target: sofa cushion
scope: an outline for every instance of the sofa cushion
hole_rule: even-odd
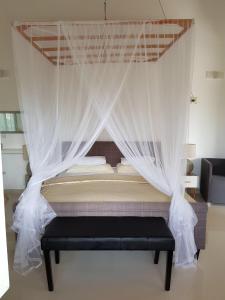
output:
[[[213,175],[211,181],[209,191],[209,201],[216,204],[225,204],[225,177],[223,176],[221,176]]]

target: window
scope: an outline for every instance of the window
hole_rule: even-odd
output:
[[[20,112],[0,112],[0,132],[3,133],[22,133],[23,131],[22,129],[21,114]]]

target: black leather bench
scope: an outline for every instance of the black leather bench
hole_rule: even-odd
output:
[[[41,240],[41,247],[44,254],[48,286],[49,291],[53,291],[54,288],[53,283],[51,265],[50,251],[55,251],[55,262],[58,264],[60,260],[60,251],[75,250],[155,250],[154,263],[158,263],[160,251],[167,251],[166,275],[165,280],[165,290],[170,290],[171,273],[172,269],[173,253],[175,246],[175,241],[164,219],[160,217],[100,217],[57,217],[46,227],[45,232]]]

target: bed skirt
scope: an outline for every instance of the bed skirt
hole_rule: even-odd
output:
[[[62,202],[64,203],[56,202],[51,202],[49,203],[56,212],[58,216],[152,216],[163,217],[167,222],[169,215],[169,209],[170,203],[166,202],[135,202],[110,202],[105,202]],[[196,245],[197,249],[205,249],[206,239],[206,226],[207,212],[208,208],[206,203],[201,201],[197,201],[189,204],[193,205],[192,206],[198,218],[198,222],[195,228],[195,237]]]

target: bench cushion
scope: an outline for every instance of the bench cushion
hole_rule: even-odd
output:
[[[160,217],[89,217],[57,217],[47,226],[41,241],[41,246],[43,250],[174,250],[175,246],[175,241],[164,219]]]

